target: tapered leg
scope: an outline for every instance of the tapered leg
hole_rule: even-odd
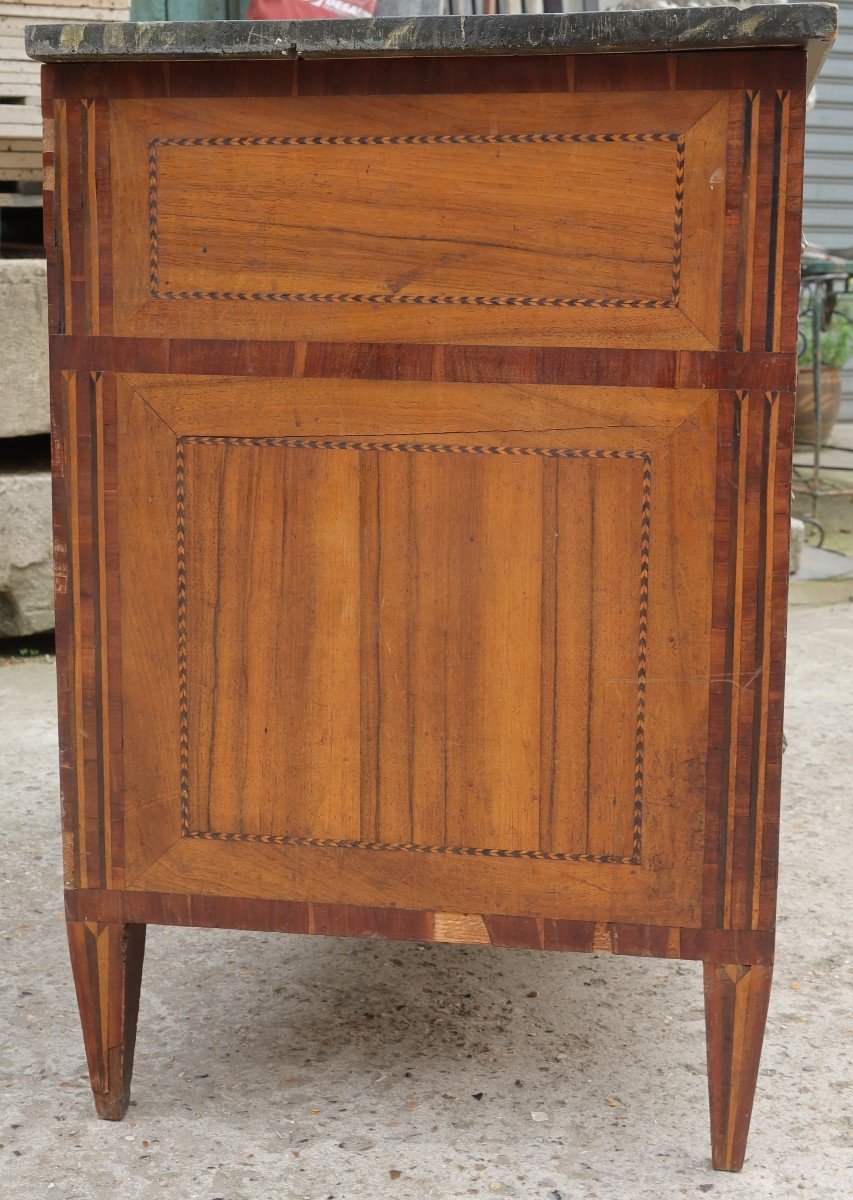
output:
[[[743,1165],[767,1013],[773,967],[723,964],[705,962],[704,981],[708,1070],[713,1166],[717,1170],[739,1171]]]
[[[109,1120],[120,1120],[127,1110],[135,1044],[146,927],[139,924],[105,924],[90,922],[68,922],[67,933],[91,1083],[98,1117]]]

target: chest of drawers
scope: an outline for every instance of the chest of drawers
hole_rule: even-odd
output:
[[[46,234],[50,287],[62,800],[69,942],[99,1115],[118,1119],[127,1107],[146,924],[163,923],[685,958],[704,962],[714,1166],[738,1170],[743,1158],[773,963],[804,106],[808,76],[834,32],[834,9],[808,6],[497,19],[34,29],[29,49],[44,60]]]

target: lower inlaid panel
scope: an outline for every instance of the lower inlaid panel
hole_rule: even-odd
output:
[[[192,836],[275,840],[459,854],[535,855],[639,862],[641,852],[649,551],[653,465],[648,451],[500,444],[482,440],[398,441],[282,438],[186,437],[177,446],[182,724],[186,745],[181,797],[185,830]]]
[[[581,919],[629,919],[640,905],[687,925],[697,912],[704,805],[714,481],[715,395],[702,392],[332,380],[139,377],[118,385],[119,562],[122,596],[124,829],[129,882],[147,890],[198,890],[344,903],[377,903],[393,871],[401,904],[445,911],[566,913],[574,894]]]

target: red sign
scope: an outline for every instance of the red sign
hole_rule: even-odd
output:
[[[375,8],[376,0],[251,0],[246,19],[263,20],[304,20],[338,18],[355,18],[372,16]]]

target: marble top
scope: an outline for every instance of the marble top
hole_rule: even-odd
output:
[[[756,5],[743,9],[728,6],[535,15],[388,17],[307,21],[240,21],[62,24],[27,26],[26,49],[31,58],[43,61],[315,58],[644,52],[794,46],[808,47],[810,75],[814,77],[837,32],[837,7],[829,3]]]

